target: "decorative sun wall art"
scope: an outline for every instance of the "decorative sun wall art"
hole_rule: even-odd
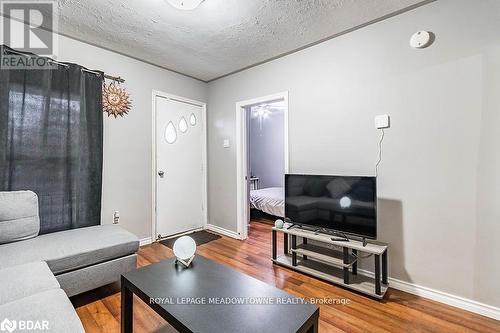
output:
[[[108,117],[112,115],[116,118],[119,114],[122,117],[130,111],[131,107],[131,102],[129,93],[125,91],[126,90],[113,82],[107,85],[104,82],[103,87],[103,112],[108,112]]]

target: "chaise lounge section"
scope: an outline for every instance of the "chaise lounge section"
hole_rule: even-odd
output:
[[[80,332],[78,328],[80,323],[68,298],[119,280],[122,274],[136,268],[139,241],[136,236],[116,225],[102,225],[39,235],[38,199],[36,193],[29,191],[18,191],[14,192],[0,192],[0,283],[2,287],[0,293],[0,317],[21,320],[24,315],[30,318],[50,318],[57,316],[54,320],[58,325],[74,317],[79,322],[60,329],[51,329],[52,332]]]
[[[47,327],[49,332],[74,333],[81,333],[85,332],[83,327],[70,301],[45,262],[41,261],[0,269],[0,317],[2,321],[9,321],[10,325],[16,325],[22,321],[29,321],[34,325],[38,325],[41,327]]]
[[[139,244],[138,238],[117,225],[99,225],[101,226],[88,227],[41,235],[31,239],[0,245],[0,269],[21,264],[39,261],[44,261],[56,277],[62,288],[70,297],[78,294],[119,280],[121,274],[136,268],[137,252]]]

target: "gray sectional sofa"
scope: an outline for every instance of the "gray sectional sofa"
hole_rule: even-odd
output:
[[[119,280],[122,273],[133,270],[136,266],[139,241],[136,236],[116,225],[102,225],[39,235],[38,200],[36,194],[30,191],[19,191],[15,192],[0,192],[0,322],[6,319],[17,321],[25,320],[38,321],[47,320],[50,332],[85,332],[68,298],[78,294]]]

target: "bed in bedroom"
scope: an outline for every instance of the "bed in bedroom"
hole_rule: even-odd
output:
[[[264,188],[250,191],[250,206],[252,209],[256,209],[268,214],[279,217],[284,217],[284,187],[272,187],[270,188]]]

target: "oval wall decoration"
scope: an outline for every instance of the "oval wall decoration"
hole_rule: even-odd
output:
[[[171,121],[167,124],[165,132],[165,139],[167,143],[172,144],[177,140],[177,132],[174,125],[172,121]]]
[[[186,133],[188,129],[188,125],[186,119],[183,117],[182,117],[179,123],[179,129],[182,133]]]
[[[195,116],[193,112],[190,116],[190,124],[193,126],[195,126],[197,122],[196,116]]]

